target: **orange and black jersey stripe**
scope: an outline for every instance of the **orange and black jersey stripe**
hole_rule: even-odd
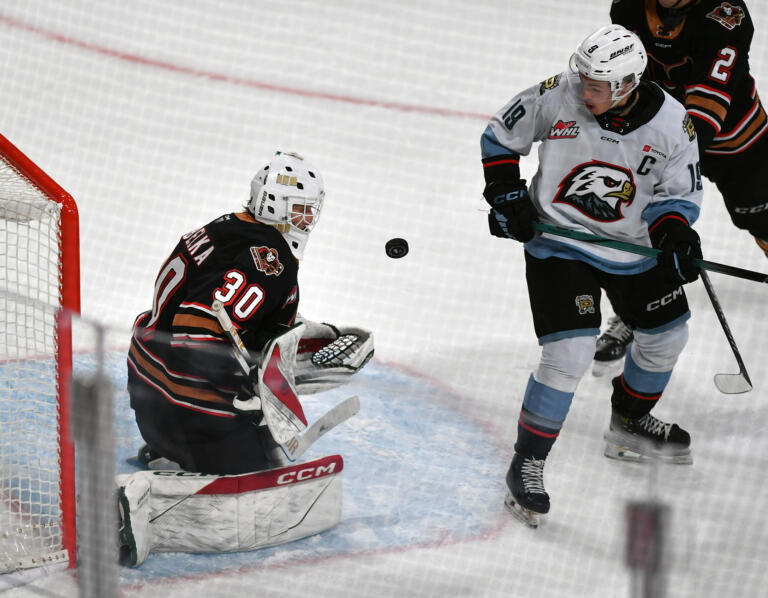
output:
[[[246,381],[232,355],[231,346],[211,309],[214,299],[222,301],[249,349],[256,353],[279,327],[292,324],[296,315],[298,302],[297,263],[282,235],[272,227],[257,222],[243,213],[226,215],[182,237],[160,270],[156,280],[153,308],[139,315],[135,323],[128,358],[128,388],[133,400],[135,393],[153,394],[178,406],[215,416],[233,417],[232,399]]]
[[[768,131],[768,118],[757,93],[755,82],[750,73],[748,55],[754,31],[752,21],[743,0],[699,0],[683,18],[670,19],[658,8],[656,0],[620,0],[611,6],[612,21],[638,33],[648,53],[647,77],[656,82],[685,105],[694,122],[699,141],[700,152],[712,155],[737,154],[749,148]]]

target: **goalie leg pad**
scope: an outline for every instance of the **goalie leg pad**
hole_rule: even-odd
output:
[[[118,492],[122,524],[120,533],[122,564],[135,566],[143,563],[150,551],[171,552],[223,552],[244,551],[282,544],[324,531],[338,524],[341,514],[343,460],[340,455],[333,455],[305,463],[237,476],[217,476],[180,471],[143,471],[118,478]]]

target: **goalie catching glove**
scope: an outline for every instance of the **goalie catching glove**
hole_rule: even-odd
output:
[[[346,383],[352,375],[364,367],[374,354],[373,336],[370,331],[355,327],[337,327],[331,324],[314,322],[310,320],[301,320],[305,327],[299,342],[294,373],[298,394],[310,394],[331,389]]]
[[[281,357],[287,371],[292,373],[297,394],[311,394],[335,388],[346,383],[350,377],[365,366],[374,354],[373,336],[371,332],[362,328],[347,326],[338,327],[331,324],[302,319],[300,315],[295,327],[285,332],[296,330],[291,336],[299,335],[297,348],[294,354],[295,360],[283,350]],[[252,411],[260,409],[260,402],[254,392],[258,388],[259,372],[265,357],[263,352],[258,361],[250,370],[250,385],[237,396],[233,404],[240,411]]]

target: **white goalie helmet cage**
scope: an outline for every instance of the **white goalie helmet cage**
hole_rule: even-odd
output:
[[[570,58],[570,66],[571,70],[591,79],[609,82],[612,100],[616,103],[628,95],[639,85],[641,77],[647,65],[647,54],[641,41],[636,34],[619,25],[612,24],[602,27],[584,39]]]
[[[272,225],[282,233],[296,259],[301,259],[310,233],[318,222],[325,195],[323,180],[318,171],[298,154],[291,152],[277,152],[271,162],[260,169],[251,181],[251,197],[246,207],[256,220]]]

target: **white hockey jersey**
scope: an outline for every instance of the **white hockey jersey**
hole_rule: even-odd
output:
[[[495,156],[527,155],[538,141],[539,167],[530,185],[529,192],[543,222],[649,247],[648,227],[664,213],[678,212],[691,224],[697,219],[703,195],[697,145],[693,125],[683,106],[653,83],[644,83],[647,87],[641,97],[652,99],[642,121],[626,128],[611,122],[608,114],[600,120],[587,110],[581,97],[582,86],[577,74],[562,73],[518,94],[493,116],[482,137],[481,146],[484,161]],[[539,258],[554,256],[585,261],[605,271],[620,274],[632,274],[651,269],[657,260],[606,247],[544,233],[525,244],[526,251]]]

